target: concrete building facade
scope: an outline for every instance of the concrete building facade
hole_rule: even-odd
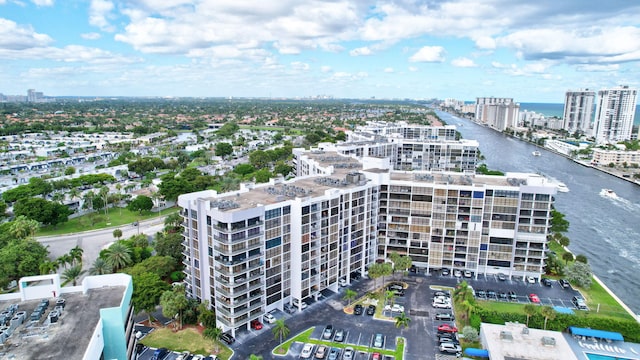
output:
[[[595,96],[595,92],[588,89],[574,91],[570,90],[565,93],[565,97],[562,128],[572,134],[578,132],[581,134],[589,134],[592,132],[591,128],[592,124]]]
[[[598,100],[594,124],[593,135],[597,143],[601,144],[608,143],[615,143],[631,139],[637,100],[637,89],[632,89],[627,86],[620,86],[615,88],[599,90],[598,95]]]
[[[476,98],[475,121],[494,128],[500,131],[506,130],[508,128],[516,128],[519,117],[519,111],[520,105],[514,102],[512,98],[480,97]]]

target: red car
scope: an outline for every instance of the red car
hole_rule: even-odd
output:
[[[531,293],[533,294],[529,294],[529,300],[533,303],[540,303],[540,301],[539,297],[535,294]]]
[[[252,320],[251,323],[251,328],[253,328],[255,330],[261,330],[263,327],[262,323],[260,321],[256,320]]]
[[[381,358],[381,357],[380,353],[373,353],[371,359],[372,360],[380,360]]]
[[[458,332],[458,331],[457,327],[449,325],[450,324],[442,324],[438,326],[438,332],[442,332],[453,333]]]

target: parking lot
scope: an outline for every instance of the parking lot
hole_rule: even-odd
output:
[[[379,333],[384,335],[384,349],[393,350],[396,346],[397,337],[403,337],[407,339],[404,356],[404,360],[433,359],[455,359],[455,355],[441,354],[438,348],[438,325],[445,324],[455,325],[453,321],[436,320],[436,313],[451,313],[451,309],[435,309],[431,301],[435,291],[434,286],[454,287],[465,279],[474,290],[492,290],[497,294],[493,301],[508,301],[499,299],[499,293],[513,291],[517,294],[513,302],[530,303],[528,295],[534,293],[538,295],[541,305],[560,306],[576,309],[571,302],[572,296],[580,296],[579,292],[570,288],[565,289],[553,280],[550,287],[539,283],[530,284],[521,279],[507,279],[503,281],[494,276],[466,278],[457,278],[451,275],[442,277],[437,271],[429,274],[413,274],[401,280],[408,285],[403,296],[396,297],[394,303],[404,307],[406,315],[412,320],[408,329],[396,328],[393,320],[377,320],[366,314],[366,307],[362,315],[344,314],[343,307],[347,304],[342,299],[345,287],[337,293],[325,292],[325,297],[317,302],[307,299],[309,306],[304,310],[291,314],[276,310],[272,313],[276,319],[284,319],[292,337],[310,328],[315,327],[310,339],[319,340],[326,325],[331,324],[335,330],[344,328],[345,334],[343,346],[363,346],[369,348],[367,352],[356,352],[354,359],[363,360],[370,360],[372,353],[376,351],[372,343],[374,336]],[[279,345],[272,332],[273,324],[264,323],[262,330],[242,329],[236,333],[236,341],[231,347],[234,351],[233,359],[246,359],[251,354],[259,354],[266,358],[272,358],[271,351]],[[362,279],[351,283],[349,288],[356,291],[360,297],[382,285],[382,280]],[[296,343],[291,346],[287,356],[278,357],[284,359],[299,359],[304,344]],[[148,360],[152,355],[143,353],[140,359]],[[386,311],[385,316],[393,317],[399,314]],[[167,360],[176,360],[173,356]]]

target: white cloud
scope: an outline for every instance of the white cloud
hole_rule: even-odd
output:
[[[324,65],[326,66],[321,66],[321,70],[323,73],[327,73],[332,71],[332,68],[329,66]]]
[[[384,72],[387,73],[394,73],[394,69],[392,67],[388,67],[384,69]]]
[[[114,27],[110,24],[109,19],[112,15],[112,11],[114,10],[114,5],[112,1],[106,0],[91,0],[89,12],[89,23],[93,26],[95,26],[104,31],[110,32],[114,31]]]
[[[407,69],[409,69],[409,71],[413,72],[417,72],[418,70],[418,68],[416,67],[411,66]]]
[[[451,64],[456,67],[462,67],[467,68],[474,67],[478,66],[474,63],[474,61],[468,58],[464,57],[460,57],[453,60],[452,60]]]
[[[293,62],[290,64],[292,69],[297,70],[303,70],[305,71],[310,69],[310,68],[309,64],[301,62]]]
[[[478,49],[487,50],[491,50],[496,48],[496,44],[495,40],[491,37],[487,36],[481,36],[475,39],[475,45]]]
[[[443,47],[439,46],[424,46],[413,55],[409,59],[409,61],[414,62],[441,62],[445,61],[444,56],[445,51]]]
[[[54,0],[32,0],[33,3],[37,6],[43,6],[41,7],[49,6],[53,6],[54,4]]]
[[[368,47],[362,47],[351,50],[349,53],[350,56],[367,56],[372,54],[372,52],[370,48]]]
[[[83,39],[90,40],[96,40],[101,38],[101,35],[98,33],[92,32],[90,33],[84,33],[80,35]]]
[[[37,33],[30,25],[19,25],[13,21],[6,19],[0,18],[0,50],[4,49],[9,50],[23,50],[38,47],[43,47],[54,41],[48,35]]]
[[[605,72],[616,71],[620,69],[620,65],[618,64],[581,64],[576,66],[576,70],[578,71],[587,72]]]

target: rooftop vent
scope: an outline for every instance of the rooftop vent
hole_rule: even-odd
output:
[[[525,327],[522,328],[522,332],[520,332],[524,335],[528,335],[529,333],[529,328],[525,326]]]
[[[500,334],[500,339],[504,341],[509,341],[509,342],[513,341],[513,336],[511,332],[509,331],[501,331]]]
[[[550,346],[552,347],[556,345],[556,341],[554,337],[551,337],[543,336],[541,340],[542,345],[545,346]]]

